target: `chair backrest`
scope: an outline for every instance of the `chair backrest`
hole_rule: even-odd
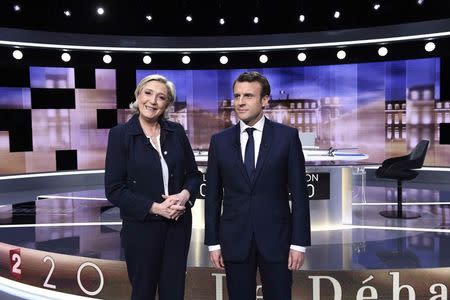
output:
[[[423,165],[427,151],[429,143],[429,141],[427,140],[421,140],[416,146],[409,155],[409,159],[414,161],[416,162],[415,167],[416,168],[421,168]]]

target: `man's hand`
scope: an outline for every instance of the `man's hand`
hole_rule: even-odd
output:
[[[290,249],[288,261],[288,269],[291,270],[299,270],[302,266],[304,262],[305,254],[304,252],[298,251],[291,249]]]
[[[214,250],[209,252],[210,256],[210,259],[214,267],[223,270],[225,266],[221,252],[220,248],[219,250]]]

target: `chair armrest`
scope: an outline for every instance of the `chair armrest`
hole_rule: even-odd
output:
[[[384,160],[381,166],[386,167],[393,164],[398,162],[399,161],[406,161],[409,155],[404,155],[406,156],[394,157]]]
[[[422,167],[420,164],[420,162],[417,158],[416,160],[399,160],[393,163],[386,168],[389,170],[393,169],[396,170],[407,170],[418,169]]]

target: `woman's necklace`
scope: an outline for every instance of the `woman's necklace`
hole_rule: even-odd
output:
[[[154,145],[158,145],[158,138],[157,138],[160,134],[160,127],[158,123],[153,130],[144,129],[144,132],[147,137],[150,138],[150,139],[153,144]]]
[[[155,125],[149,124],[146,122],[140,119],[139,119],[142,130],[143,130],[146,137],[150,139],[153,145],[158,146],[158,138],[157,138],[160,134],[160,125],[157,121]]]

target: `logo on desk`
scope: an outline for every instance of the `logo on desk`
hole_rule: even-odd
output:
[[[316,172],[314,173],[306,173],[307,189],[309,200],[330,200],[330,173],[324,172]]]

